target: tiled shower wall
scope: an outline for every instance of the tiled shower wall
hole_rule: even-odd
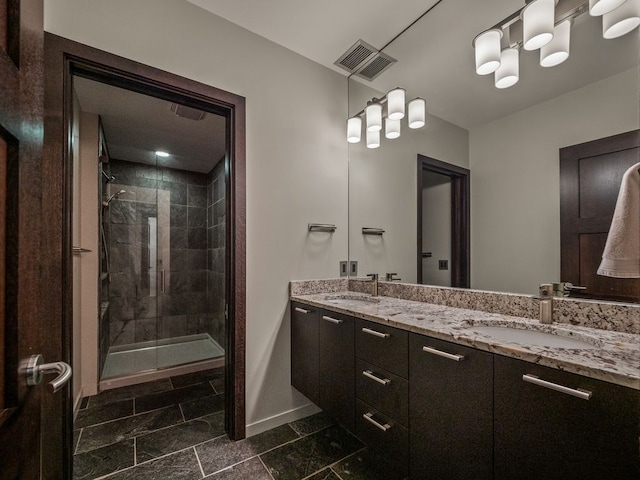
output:
[[[110,342],[112,346],[209,332],[214,339],[218,338],[219,326],[214,320],[214,306],[224,302],[216,299],[218,290],[215,286],[214,258],[208,259],[209,254],[219,255],[218,248],[209,248],[208,235],[209,193],[212,185],[218,177],[212,174],[197,173],[115,160],[111,160],[111,172],[116,178],[111,187],[111,193],[122,189],[127,192],[110,203],[110,270],[111,274],[110,295]],[[148,217],[158,218],[158,257],[162,259],[166,277],[165,294],[152,295],[153,280],[149,274],[150,262],[148,245],[150,232]]]
[[[209,291],[208,303],[213,319],[213,337],[226,351],[225,320],[224,316],[225,306],[225,270],[226,212],[225,163],[222,158],[208,175],[207,198],[207,221],[208,225],[207,232],[208,274]]]

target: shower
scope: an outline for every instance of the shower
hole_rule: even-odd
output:
[[[125,190],[121,190],[111,195],[107,200],[102,202],[102,204],[104,207],[108,207],[112,200],[116,199],[121,195],[126,193],[126,191]]]

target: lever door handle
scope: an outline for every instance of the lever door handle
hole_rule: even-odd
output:
[[[68,382],[72,375],[72,369],[66,362],[56,362],[44,364],[44,360],[42,354],[36,354],[22,361],[19,369],[21,376],[25,377],[27,385],[32,386],[40,384],[44,375],[47,374],[56,373],[58,376],[48,384],[50,389],[54,393],[58,391]]]

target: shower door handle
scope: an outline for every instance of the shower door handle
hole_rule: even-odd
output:
[[[161,293],[164,293],[165,291],[165,271],[163,268],[160,273],[160,277],[161,285],[160,284],[161,289]]]

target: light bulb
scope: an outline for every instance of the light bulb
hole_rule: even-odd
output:
[[[425,125],[426,115],[426,101],[421,98],[415,98],[408,103],[408,124],[409,128],[414,129],[420,128]]]
[[[392,90],[387,93],[387,115],[389,119],[394,120],[399,120],[405,117],[405,90],[401,88],[397,88]]]
[[[571,20],[566,20],[555,27],[553,40],[542,47],[540,51],[540,65],[544,67],[552,67],[558,65],[568,59],[570,47],[570,38]]]
[[[495,86],[500,89],[508,88],[516,84],[519,79],[519,51],[515,48],[507,48],[502,51],[501,58],[501,66],[495,73]]]
[[[347,141],[350,143],[356,143],[360,142],[361,138],[361,129],[362,121],[360,117],[356,116],[357,117],[352,117],[347,120]]]
[[[525,6],[521,13],[523,25],[523,46],[525,50],[535,50],[540,48],[548,43],[552,40],[555,20],[555,0],[534,0]]]
[[[475,49],[475,53],[476,73],[480,75],[486,75],[494,72],[500,65],[500,55],[501,47],[500,42],[503,34],[501,30],[497,29],[491,29],[480,34],[473,40],[473,45]]]

